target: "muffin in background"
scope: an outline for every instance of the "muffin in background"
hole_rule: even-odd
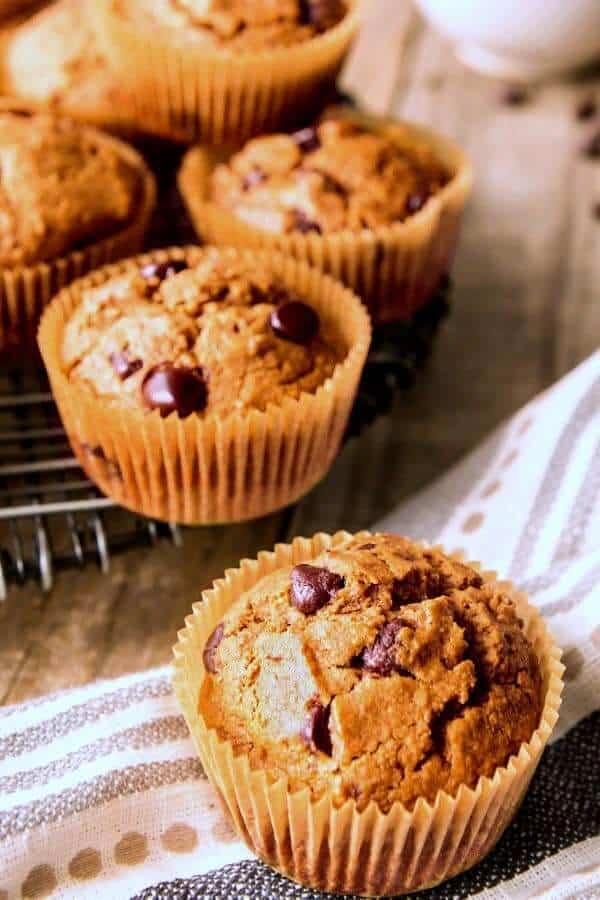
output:
[[[115,72],[133,93],[132,111],[134,121],[143,123],[146,129],[161,136],[220,145],[227,142],[240,142],[259,133],[284,127],[319,110],[332,88],[358,25],[358,0],[285,0],[276,4],[269,0],[212,0],[175,2],[171,0],[97,0],[92,11],[106,53]]]
[[[141,157],[129,146],[96,130],[82,127],[68,119],[46,114],[34,114],[11,103],[4,103],[0,109],[0,163],[3,191],[0,231],[0,353],[10,356],[24,346],[32,347],[40,311],[57,289],[91,268],[140,248],[156,195],[154,180]]]
[[[471,186],[471,167],[458,147],[420,126],[390,122],[339,108],[330,110],[317,124],[299,131],[256,138],[228,158],[199,146],[186,153],[179,176],[179,186],[198,233],[209,242],[277,249],[304,260],[344,281],[363,298],[375,322],[409,318],[434,294],[446,278],[452,262],[463,208]]]
[[[82,466],[103,491],[123,505],[152,517],[191,524],[236,521],[261,516],[296,500],[324,476],[338,452],[369,346],[370,324],[359,300],[339,283],[292,260],[274,255],[220,248],[174,249],[142,256],[99,270],[56,296],[42,321],[39,336],[40,348],[65,429]]]
[[[509,584],[437,548],[431,549],[394,535],[339,533],[294,541],[226,573],[194,608],[175,648],[175,688],[205,770],[223,798],[240,835],[254,852],[278,871],[316,889],[373,896],[397,894],[432,886],[475,864],[486,855],[514,816],[557,718],[562,688],[560,654],[538,612]]]

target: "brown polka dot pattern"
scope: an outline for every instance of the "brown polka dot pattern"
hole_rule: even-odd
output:
[[[55,872],[52,866],[44,863],[33,868],[29,873],[21,886],[21,895],[24,900],[36,900],[47,896],[55,890],[58,884]]]
[[[230,843],[239,839],[228,819],[223,816],[216,821],[212,828],[212,836],[216,841],[224,843]]]
[[[196,830],[192,827],[184,823],[173,823],[161,836],[161,843],[166,850],[175,853],[191,853],[198,845],[198,836]]]
[[[95,848],[85,848],[77,853],[69,862],[68,869],[70,876],[75,879],[84,880],[96,877],[102,871],[102,862],[100,854]]]
[[[500,480],[496,479],[485,486],[481,493],[481,498],[485,499],[491,496],[499,490],[501,486]]]
[[[507,456],[502,464],[504,468],[510,467],[517,458],[520,452],[516,449],[513,449]]]
[[[121,865],[132,866],[138,865],[144,862],[149,855],[147,838],[138,832],[130,832],[125,834],[115,846],[114,851],[114,857],[116,862]]]
[[[565,681],[570,682],[576,680],[581,672],[585,661],[583,655],[580,650],[575,647],[570,647],[564,652],[562,661],[566,668],[564,675]]]
[[[471,533],[477,530],[482,524],[484,520],[484,515],[480,512],[475,512],[470,515],[463,523],[462,528],[463,533]]]

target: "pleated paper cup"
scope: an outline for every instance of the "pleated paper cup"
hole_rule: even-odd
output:
[[[409,318],[433,296],[449,272],[457,243],[463,210],[472,184],[472,168],[463,152],[450,141],[421,126],[377,118],[340,109],[337,114],[371,130],[395,136],[404,143],[413,139],[428,147],[451,174],[450,181],[436,194],[429,199],[420,211],[401,222],[371,230],[354,231],[346,230],[328,234],[304,233],[273,234],[244,222],[233,213],[210,200],[210,180],[215,167],[228,158],[224,153],[199,145],[186,152],[179,175],[179,186],[198,235],[211,243],[279,250],[325,271],[347,284],[363,299],[375,323]]]
[[[253,852],[278,872],[314,889],[371,896],[396,895],[431,887],[476,864],[490,851],[516,813],[558,717],[563,684],[559,650],[538,611],[509,583],[496,581],[495,573],[482,572],[482,577],[512,595],[542,670],[544,699],[540,723],[530,739],[492,778],[481,777],[473,788],[462,786],[454,797],[440,791],[432,804],[420,799],[411,811],[398,802],[385,814],[373,803],[359,813],[354,799],[337,808],[329,794],[312,800],[308,788],[291,793],[281,773],[251,769],[247,757],[235,754],[232,746],[206,727],[197,707],[204,675],[203,652],[207,639],[235,601],[269,572],[306,561],[352,536],[340,531],[333,536],[318,534],[311,539],[298,538],[290,545],[278,544],[273,552],[262,552],[256,560],[243,560],[238,569],[228,570],[193,608],[174,648],[174,688],[206,773],[223,800],[239,834]],[[358,536],[368,538],[368,531]]]
[[[150,262],[185,256],[192,266],[201,252],[197,247],[157,251],[102,268],[60,292],[47,309],[39,329],[39,345],[66,433],[84,470],[102,491],[121,505],[154,518],[188,524],[236,522],[259,517],[290,504],[311,489],[327,473],[341,445],[370,342],[370,321],[358,298],[340,283],[305,265],[279,255],[242,250],[242,255],[256,265],[264,264],[293,293],[307,301],[318,312],[324,330],[335,335],[347,352],[330,377],[313,393],[303,393],[264,410],[235,411],[226,416],[193,414],[182,420],[174,413],[163,419],[157,411],[126,407],[113,400],[96,396],[87,386],[69,380],[62,367],[61,346],[65,325],[87,289]]]
[[[117,139],[94,130],[95,138],[110,147],[139,173],[140,187],[134,210],[128,222],[111,235],[60,257],[31,265],[0,268],[0,360],[13,364],[24,364],[23,353],[34,358],[36,354],[36,333],[42,311],[56,293],[69,283],[96,268],[137,252],[141,249],[156,199],[156,187],[154,178],[141,156],[133,148]],[[0,104],[0,111],[8,108]],[[10,108],[17,108],[13,103]]]
[[[351,0],[351,9],[339,24],[314,38],[289,46],[260,51],[232,51],[199,46],[182,30],[136,20],[127,14],[127,5],[119,0],[99,0],[90,7],[105,52],[113,69],[131,89],[133,119],[143,125],[145,130],[178,140],[200,140],[215,145],[241,142],[254,135],[279,128],[318,111],[332,88],[359,24],[358,0]]]

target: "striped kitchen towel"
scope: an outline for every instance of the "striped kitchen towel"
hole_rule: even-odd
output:
[[[590,900],[600,897],[600,354],[595,355],[555,386],[529,404],[452,471],[376,525],[457,548],[517,581],[543,610],[565,652],[567,688],[558,727],[518,817],[490,856],[480,866],[437,888],[418,895],[423,900],[457,900],[464,897]],[[320,896],[279,877],[248,854],[223,817],[195,754],[173,698],[167,668],[87,687],[0,711],[0,900],[16,897],[105,898],[220,898],[282,898],[309,900]]]

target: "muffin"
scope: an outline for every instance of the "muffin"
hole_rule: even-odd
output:
[[[562,688],[559,654],[537,612],[507,584],[452,555],[392,534],[341,534],[297,540],[227,573],[194,609],[175,649],[175,688],[208,776],[218,789],[242,837],[261,858],[283,873],[317,889],[373,895],[395,894],[428,887],[476,863],[490,850],[516,811],[555,722]]]
[[[359,300],[334,280],[285,258],[253,252],[211,248],[160,251],[99,270],[58,295],[42,320],[38,341],[61,416],[74,449],[85,470],[101,489],[123,505],[156,518],[188,523],[237,521],[262,515],[296,500],[325,474],[339,449],[369,344],[370,326]]]
[[[3,190],[0,235],[0,350],[8,354],[32,343],[41,308],[60,287],[94,266],[139,248],[154,204],[155,189],[153,179],[139,155],[125,144],[91,129],[82,128],[69,120],[45,114],[32,115],[13,106],[4,106],[0,111],[0,164]]]
[[[347,283],[363,298],[375,322],[410,318],[436,291],[450,269],[462,211],[471,183],[470,167],[459,148],[420,127],[369,117],[338,108],[331,111],[315,125],[286,135],[282,133],[256,138],[225,160],[203,147],[193,148],[185,157],[179,176],[180,188],[199,235],[215,243],[276,248],[315,265]]]
[[[113,74],[100,47],[89,17],[89,5],[81,0],[57,0],[10,30],[4,39],[2,50],[2,92],[39,109],[46,109],[117,132],[127,132],[130,128],[126,113],[132,104],[123,85]]]
[[[98,0],[92,10],[106,52],[121,81],[132,87],[134,119],[160,135],[215,144],[242,141],[253,135],[285,125],[318,110],[336,78],[358,24],[357,0],[159,0]]]

